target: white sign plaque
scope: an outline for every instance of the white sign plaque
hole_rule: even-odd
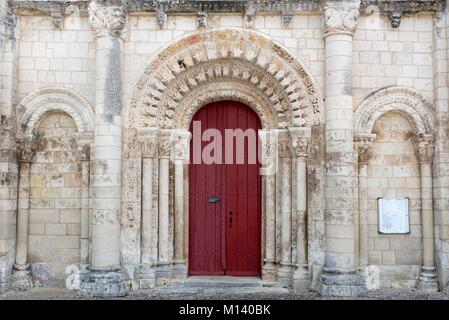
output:
[[[405,234],[410,232],[409,213],[409,198],[403,197],[401,198],[378,198],[378,227],[379,233],[388,234]]]

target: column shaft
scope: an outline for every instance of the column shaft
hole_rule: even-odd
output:
[[[82,182],[81,193],[81,212],[80,249],[80,253],[81,263],[85,264],[89,262],[89,190],[90,160],[81,160],[81,178]]]
[[[184,161],[180,159],[176,159],[174,163],[174,197],[175,223],[174,246],[174,251],[175,255],[174,260],[175,263],[184,266],[185,261],[184,250],[184,171]]]
[[[171,263],[170,258],[170,248],[169,225],[169,162],[170,162],[169,158],[160,158],[159,161],[159,265],[167,265]]]
[[[143,158],[142,162],[142,226],[141,235],[142,239],[141,244],[142,248],[141,259],[142,263],[147,264],[151,266],[157,264],[157,248],[153,244],[153,228],[153,158]]]
[[[19,190],[18,195],[17,226],[16,245],[16,256],[15,269],[20,270],[25,270],[28,266],[28,262],[27,258],[28,254],[28,241],[29,219],[29,202],[30,180],[30,163],[19,163],[19,179],[18,186]]]

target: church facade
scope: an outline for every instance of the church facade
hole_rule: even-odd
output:
[[[24,290],[55,281],[68,281],[82,294],[89,296],[123,296],[129,291],[175,284],[194,276],[247,276],[259,278],[264,286],[288,287],[298,292],[314,290],[324,296],[362,296],[369,290],[388,288],[415,288],[428,291],[447,291],[449,276],[449,15],[445,0],[407,0],[165,1],[103,0],[45,1],[1,0],[0,77],[1,132],[0,148],[0,290]],[[250,165],[218,160],[218,140],[207,133],[224,134],[229,129],[256,132],[258,160]],[[214,149],[212,163],[195,162],[197,147]]]

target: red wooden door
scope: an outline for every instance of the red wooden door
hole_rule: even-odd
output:
[[[192,135],[189,171],[189,275],[212,275],[259,276],[261,272],[261,178],[259,172],[260,165],[257,154],[258,146],[257,132],[261,127],[257,114],[244,104],[231,101],[223,101],[210,104],[200,109],[195,115],[190,128]],[[236,155],[239,145],[234,137],[232,148],[226,148],[227,141],[225,133],[226,129],[240,129],[244,132],[253,132],[255,136],[252,140],[256,145],[248,143],[252,138],[245,138],[243,157],[238,160]],[[215,160],[212,164],[202,157],[194,156],[194,152],[198,153],[199,148],[202,152],[212,155]],[[216,147],[221,145],[221,156],[217,149],[210,151],[207,146],[215,142]],[[211,136],[204,132],[209,129],[216,129]],[[201,129],[194,131],[194,123],[201,125]],[[221,140],[214,137],[218,132],[221,136]],[[200,143],[198,139],[205,140]]]

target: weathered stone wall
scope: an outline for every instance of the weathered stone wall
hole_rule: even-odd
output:
[[[419,166],[415,153],[415,146],[413,140],[414,128],[402,114],[396,113],[387,113],[376,121],[373,131],[376,135],[373,147],[373,154],[368,166],[368,175],[366,192],[368,197],[368,262],[371,273],[370,278],[375,281],[377,287],[414,287],[419,274],[422,257],[421,217],[420,212],[421,203]],[[378,230],[377,197],[410,197],[410,234],[402,235],[392,235],[380,234]]]
[[[44,116],[37,129],[38,139],[35,160],[31,165],[30,184],[30,209],[28,258],[33,270],[33,263],[46,264],[40,267],[40,270],[46,269],[50,278],[66,278],[65,272],[67,265],[80,263],[80,232],[81,184],[81,165],[75,140],[73,134],[77,131],[75,123],[68,115],[60,112],[53,112]],[[41,270],[37,278],[45,276]]]

